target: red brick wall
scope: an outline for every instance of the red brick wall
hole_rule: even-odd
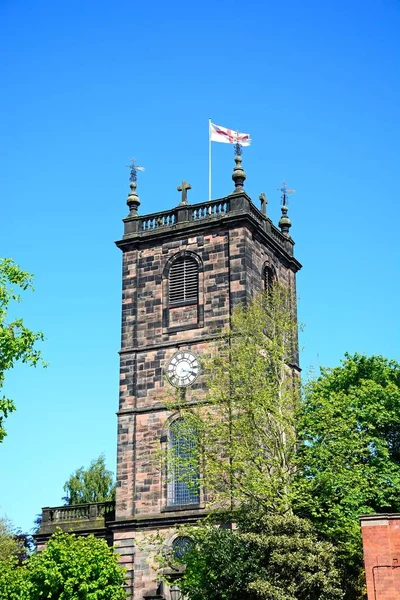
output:
[[[400,600],[400,514],[370,515],[361,519],[362,534],[368,596],[368,600]]]

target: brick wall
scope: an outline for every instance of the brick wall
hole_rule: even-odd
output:
[[[366,580],[367,584],[368,600],[400,600],[400,514],[386,514],[362,517],[361,522]]]

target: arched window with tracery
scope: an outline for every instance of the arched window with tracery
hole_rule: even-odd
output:
[[[196,435],[192,428],[185,423],[184,419],[179,418],[173,421],[169,428],[168,441],[167,483],[167,502],[168,506],[196,504],[200,503],[200,476],[198,452],[198,448]]]

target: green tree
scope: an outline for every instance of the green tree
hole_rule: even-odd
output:
[[[127,597],[124,590],[125,576],[124,570],[118,563],[118,558],[104,540],[97,539],[93,536],[83,537],[78,537],[72,534],[57,532],[52,537],[43,551],[29,557],[21,567],[17,567],[12,561],[8,561],[0,571],[0,599],[5,600],[39,600],[45,598],[52,598],[52,600],[109,600],[123,600]]]
[[[21,302],[19,291],[32,290],[32,276],[27,272],[23,271],[10,259],[0,259],[0,391],[4,385],[6,372],[14,367],[17,361],[35,366],[39,363],[44,364],[41,358],[41,353],[36,347],[36,343],[44,339],[42,332],[34,332],[26,327],[22,318],[8,319],[9,311],[13,302]],[[0,400],[0,443],[6,435],[4,421],[11,412],[15,410],[15,404],[12,399],[3,396]]]
[[[335,550],[331,543],[319,541],[309,522],[292,515],[270,515],[251,512],[238,514],[238,528],[234,530],[209,524],[185,531],[193,543],[179,560],[186,566],[178,583],[184,595],[191,600],[340,600],[342,596],[339,573],[335,565]],[[172,573],[177,560],[171,557]]]
[[[214,519],[221,519],[221,508],[227,509],[224,519],[238,523],[238,530],[208,524],[181,532],[193,539],[193,547],[183,556],[185,567],[179,585],[190,600],[257,600],[330,600],[342,598],[339,572],[335,565],[334,545],[319,540],[309,521],[296,517],[292,511],[293,482],[296,474],[296,418],[299,401],[299,379],[291,367],[297,348],[297,324],[291,295],[285,286],[275,284],[268,293],[254,298],[247,306],[238,306],[233,312],[230,324],[216,344],[215,351],[202,362],[204,394],[195,400],[182,393],[166,401],[170,411],[179,410],[179,445],[166,450],[167,468],[189,485],[196,485],[196,467],[201,464],[201,480],[209,507],[214,509]]]
[[[72,534],[58,532],[52,536],[44,551],[34,555],[28,561],[27,568],[30,585],[30,600],[38,600],[42,598],[51,598],[55,600],[118,600],[123,600],[127,597],[123,587],[125,580],[125,571],[118,563],[118,558],[104,540],[97,539],[93,536],[79,537]]]
[[[6,598],[10,600],[30,600],[27,591],[28,587],[23,572],[19,567],[22,561],[26,559],[28,555],[26,543],[27,537],[20,534],[16,533],[11,523],[8,519],[2,518],[0,521],[0,599]]]
[[[18,558],[10,557],[6,560],[0,560],[0,598],[3,600],[32,600],[29,593],[30,587],[27,571],[24,566],[19,566]]]
[[[347,355],[340,367],[322,370],[320,377],[305,386],[302,401],[298,403],[298,385],[289,368],[296,343],[296,322],[290,308],[290,295],[279,285],[266,297],[257,298],[247,306],[234,309],[231,326],[222,336],[213,355],[203,361],[204,395],[196,400],[182,393],[166,404],[172,410],[179,410],[182,418],[179,453],[173,448],[166,451],[168,472],[192,485],[196,484],[196,465],[201,465],[201,480],[209,507],[234,509],[241,505],[260,508],[269,515],[295,515],[311,520],[319,536],[337,546],[343,586],[348,600],[364,597],[364,585],[362,551],[359,516],[364,513],[400,511],[400,364],[378,356]]]
[[[299,469],[296,485],[297,491],[296,512],[311,519],[322,536],[331,541],[338,547],[347,586],[347,597],[352,599],[362,596],[362,550],[359,520],[361,514],[381,512],[400,512],[400,364],[380,356],[346,355],[340,366],[332,369],[322,369],[320,377],[306,385],[299,421],[299,436],[303,443],[299,447],[298,457]]]
[[[0,518],[0,561],[6,561],[13,557],[18,557],[21,550],[21,543],[18,537],[16,537],[11,524],[10,521],[4,518]]]
[[[93,460],[88,469],[80,468],[73,473],[63,487],[66,495],[63,499],[67,505],[97,502],[103,502],[115,500],[115,485],[113,473],[106,468],[104,455],[100,455],[98,458]]]
[[[269,293],[257,296],[246,307],[238,306],[233,312],[230,326],[222,333],[213,353],[202,361],[204,392],[196,401],[187,402],[186,395],[179,392],[173,399],[167,399],[167,405],[171,411],[179,411],[181,417],[176,426],[180,428],[179,436],[182,441],[178,453],[174,447],[166,451],[167,469],[169,473],[178,474],[190,485],[196,485],[195,471],[201,463],[201,481],[209,507],[235,507],[239,503],[256,504],[273,513],[281,513],[290,510],[290,489],[294,471],[293,456],[296,444],[295,425],[295,408],[299,398],[299,382],[289,367],[297,348],[297,326],[290,293],[285,286],[275,284]],[[181,451],[183,447],[190,448],[190,452]]]

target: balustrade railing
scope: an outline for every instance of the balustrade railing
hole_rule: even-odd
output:
[[[281,232],[274,227],[272,227],[271,230],[271,234],[274,239],[281,245],[285,246],[285,243],[287,239]]]
[[[189,207],[190,215],[191,220],[199,220],[217,216],[217,217],[225,215],[229,212],[229,200],[223,200],[221,201],[214,201],[202,204],[197,206]]]
[[[140,235],[155,232],[163,229],[173,228],[182,224],[197,223],[211,219],[217,219],[221,217],[246,213],[259,223],[262,228],[283,248],[291,254],[293,251],[293,243],[288,237],[284,235],[257,208],[246,195],[234,194],[233,195],[220,199],[192,205],[188,204],[181,204],[172,210],[140,216],[135,216],[133,219],[128,216],[125,220],[125,237],[128,238],[134,235]]]
[[[100,518],[104,518],[105,521],[113,520],[115,513],[115,502],[104,502],[102,503],[93,503],[67,506],[44,508],[42,514],[42,524],[61,523],[66,522],[86,520],[94,520]]]
[[[249,205],[250,209],[250,213],[255,219],[261,223],[264,221],[264,218],[258,209],[250,202]]]
[[[149,215],[145,217],[140,217],[140,224],[139,231],[146,231],[158,229],[162,227],[168,227],[174,225],[176,222],[176,216],[175,211],[165,213],[161,213],[154,215]]]

